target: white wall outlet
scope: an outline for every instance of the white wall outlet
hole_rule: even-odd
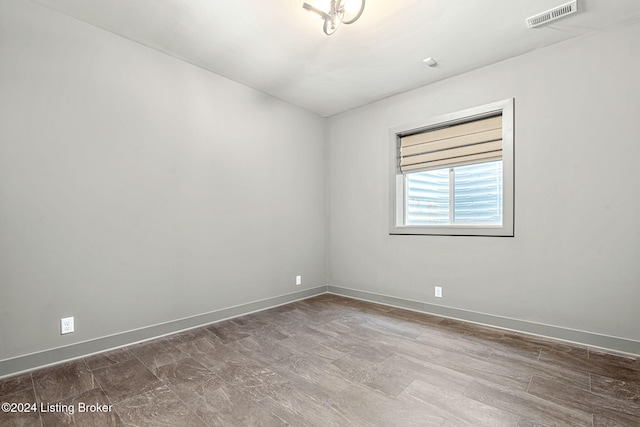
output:
[[[67,318],[62,318],[61,321],[61,334],[66,334],[74,332],[74,317],[69,317]]]
[[[435,297],[443,298],[442,297],[442,287],[436,286],[435,289]]]
[[[297,275],[296,278],[296,285],[301,285],[302,282],[301,275]]]

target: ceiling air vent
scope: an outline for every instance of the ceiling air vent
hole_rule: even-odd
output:
[[[577,11],[577,0],[572,1],[557,7],[536,15],[530,17],[526,19],[527,24],[529,28],[532,28],[544,25],[550,22],[561,18],[574,13]]]

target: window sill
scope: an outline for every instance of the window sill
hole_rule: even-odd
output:
[[[476,225],[467,224],[463,225],[422,226],[392,226],[389,231],[389,235],[433,235],[456,236],[473,236],[496,237],[514,237],[513,228],[507,227],[503,225]]]

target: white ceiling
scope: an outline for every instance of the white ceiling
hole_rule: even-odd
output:
[[[525,18],[564,3],[569,0],[367,0],[363,16],[354,24],[340,27],[334,35],[326,36],[322,31],[322,21],[302,9],[303,0],[32,0],[40,4],[191,63],[238,82],[323,115],[328,116],[489,64],[593,31],[616,25],[640,17],[640,0],[579,0],[578,13],[533,30],[526,27]],[[439,62],[436,68],[427,67],[421,60],[431,56]]]

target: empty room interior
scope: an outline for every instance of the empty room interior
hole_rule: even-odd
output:
[[[640,426],[640,190],[640,26],[640,3],[636,0],[491,0],[456,2],[441,0],[242,1],[200,0],[0,0],[0,426],[268,425],[323,426]]]

